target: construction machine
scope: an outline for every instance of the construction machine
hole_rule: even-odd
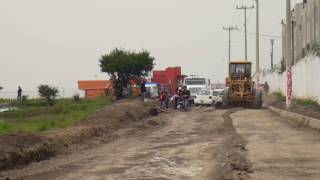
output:
[[[262,105],[262,91],[258,89],[255,87],[255,83],[252,81],[251,72],[252,63],[250,62],[243,62],[239,61],[237,62],[230,62],[229,65],[229,70],[227,82],[227,86],[224,92],[222,99],[222,107],[224,108],[228,108],[230,104],[231,105],[243,105],[247,104],[256,109],[260,109]]]

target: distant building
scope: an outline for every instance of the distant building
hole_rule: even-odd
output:
[[[310,53],[311,53],[311,47],[314,42],[320,43],[320,0],[303,0],[303,3],[297,3],[292,11],[292,28],[293,34],[292,38],[293,42],[293,56],[294,58],[293,63],[296,63]],[[285,43],[286,33],[286,24],[283,23],[283,51],[282,49],[283,54],[283,58],[286,63],[286,58],[285,56],[289,46]]]
[[[78,87],[79,89],[84,91],[85,93],[85,98],[90,99],[95,98],[100,96],[104,96],[108,94],[108,92],[111,92],[113,88],[112,87],[112,82],[107,80],[88,80],[84,81],[78,81]]]
[[[160,89],[169,91],[169,93],[174,94],[176,93],[176,89],[181,85],[183,84],[183,80],[185,77],[183,74],[182,76],[181,67],[169,67],[164,70],[159,70],[153,71],[152,83],[153,82],[155,82],[160,84]]]

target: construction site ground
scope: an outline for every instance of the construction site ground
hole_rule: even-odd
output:
[[[256,110],[237,108],[222,110],[208,107],[206,108],[193,108],[190,112],[170,111],[163,113],[156,117],[146,118],[142,124],[129,126],[116,130],[113,135],[114,139],[101,136],[72,147],[69,152],[63,153],[49,159],[23,166],[0,172],[0,179],[49,180],[102,180],[106,179],[115,180],[129,179],[136,180],[141,179],[154,180],[177,179],[186,180],[190,179],[199,180],[245,180],[249,179],[258,180],[268,180],[272,179],[283,180],[303,180],[320,179],[320,132],[303,128],[295,128],[281,121],[279,116],[266,109]]]

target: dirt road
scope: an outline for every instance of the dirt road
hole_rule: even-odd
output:
[[[235,127],[238,133],[248,142],[247,147],[249,153],[248,158],[253,165],[252,169],[254,173],[250,174],[252,180],[269,180],[273,179],[278,180],[316,180],[320,179],[320,133],[309,129],[297,128],[291,126],[281,121],[280,117],[266,110],[261,110],[257,111],[251,110],[244,110],[231,115]]]
[[[268,179],[300,179],[320,179],[320,137],[318,132],[304,129],[296,129],[280,121],[279,117],[266,110],[246,110],[242,109],[218,110],[211,108],[203,109],[194,109],[189,112],[170,112],[151,119],[152,128],[142,128],[138,130],[128,128],[119,131],[117,139],[111,142],[104,142],[102,137],[84,147],[74,150],[74,152],[58,156],[49,160],[34,163],[23,168],[0,172],[0,178],[35,180],[39,179],[52,180],[101,180],[108,179],[112,180],[133,179],[183,179],[207,180]]]
[[[103,144],[94,144],[97,146],[92,149],[85,149],[78,152],[54,158],[50,160],[35,163],[19,170],[14,170],[0,173],[0,177],[9,177],[12,179],[44,179],[48,180],[53,179],[81,179],[85,180],[106,179],[217,179],[223,176],[222,172],[219,168],[223,167],[224,165],[220,154],[225,154],[226,150],[226,142],[232,135],[232,127],[225,123],[222,115],[225,111],[211,109],[195,109],[190,112],[184,113],[180,112],[168,113],[152,119],[152,121],[161,124],[166,124],[162,127],[158,127],[141,131],[127,133],[123,132],[118,139],[111,143]]]

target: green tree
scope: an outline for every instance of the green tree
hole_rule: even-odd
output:
[[[43,99],[47,99],[46,100],[50,106],[53,106],[55,102],[56,97],[58,96],[59,92],[58,88],[52,86],[46,85],[40,85],[38,88],[38,90],[40,97],[45,98]]]
[[[130,80],[135,79],[139,79],[145,76],[153,69],[154,65],[154,58],[150,56],[150,54],[148,51],[144,50],[140,52],[128,51],[121,49],[116,48],[110,53],[106,55],[102,55],[100,62],[101,71],[106,73],[110,76],[114,83],[114,87],[117,99],[122,98],[123,94],[123,88],[127,87]]]

